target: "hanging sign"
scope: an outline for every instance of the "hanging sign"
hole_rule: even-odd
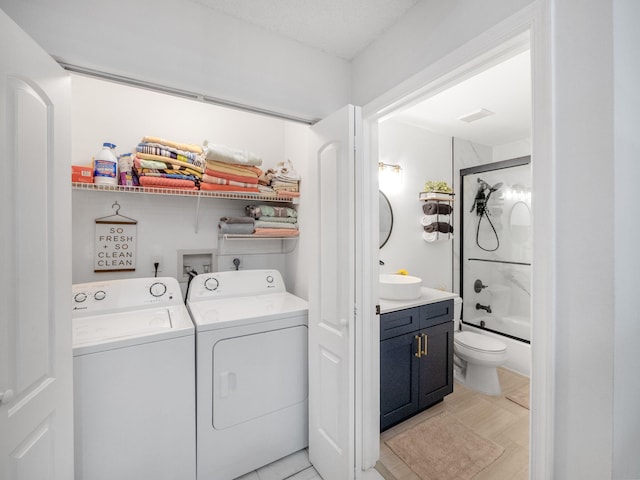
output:
[[[136,257],[137,225],[137,221],[118,213],[120,207],[116,201],[112,207],[117,207],[116,214],[107,217],[103,217],[95,220],[94,263],[94,272],[109,271],[135,271]]]

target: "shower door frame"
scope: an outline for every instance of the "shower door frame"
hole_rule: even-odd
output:
[[[466,175],[488,172],[526,165],[530,165],[531,161],[531,155],[511,159],[460,169],[459,174],[459,186],[460,208],[459,216],[460,220],[458,228],[460,232],[459,239],[460,264],[459,273],[459,290],[461,297],[464,292],[464,264],[465,260],[464,253],[464,195],[463,180]],[[524,339],[502,332],[464,321],[464,312],[461,315],[461,323],[469,325],[479,329],[516,340],[527,344],[531,344],[531,340]],[[512,262],[500,262],[521,265],[528,265],[532,268],[532,263]]]

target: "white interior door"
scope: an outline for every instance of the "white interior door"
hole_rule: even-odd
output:
[[[67,480],[73,478],[73,430],[72,361],[70,315],[71,286],[70,163],[70,77],[7,16],[0,10],[0,155],[2,163],[0,182],[1,241],[0,260],[0,397],[0,478],[10,480]]]
[[[309,459],[323,478],[333,480],[348,480],[354,478],[355,462],[355,236],[354,194],[356,123],[360,121],[360,109],[353,106],[347,106],[312,127],[312,158],[310,176],[313,204],[309,210],[315,214],[314,231],[310,233],[314,240],[309,299]]]

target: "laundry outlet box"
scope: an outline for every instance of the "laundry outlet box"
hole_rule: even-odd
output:
[[[93,169],[91,166],[87,166],[73,165],[72,168],[72,182],[93,183]]]

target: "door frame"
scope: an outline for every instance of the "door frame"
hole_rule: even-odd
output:
[[[555,204],[555,190],[545,191],[543,186],[556,184],[552,151],[551,54],[550,10],[545,0],[535,0],[532,4],[520,11],[411,77],[364,106],[362,110],[365,159],[368,166],[363,168],[365,184],[377,186],[374,165],[377,161],[378,123],[397,111],[429,95],[433,95],[522,50],[525,41],[531,50],[532,84],[532,159],[532,191],[546,193],[535,197],[534,212],[552,212]],[[534,215],[533,228],[533,245],[532,288],[535,293],[532,302],[532,348],[529,468],[530,478],[552,478],[554,462],[554,384],[555,378],[553,357],[555,314],[553,307],[553,268],[555,252],[553,236],[544,233],[553,230],[553,215]],[[361,339],[364,357],[369,361],[361,363],[363,383],[362,391],[377,395],[379,387],[379,350],[366,343],[380,332],[368,332],[366,323]],[[379,428],[374,440],[372,429],[360,429],[362,439],[356,450],[362,450],[361,464],[365,469],[371,466],[370,460],[379,456]],[[364,299],[377,299],[377,274],[362,279]],[[359,401],[363,408],[362,419],[365,424],[380,413],[369,411],[374,406]],[[360,218],[361,228],[377,227],[377,207],[369,209],[374,218],[367,221]],[[368,231],[376,236],[376,228]],[[369,197],[372,206],[378,204]],[[370,265],[377,265],[373,258]]]

